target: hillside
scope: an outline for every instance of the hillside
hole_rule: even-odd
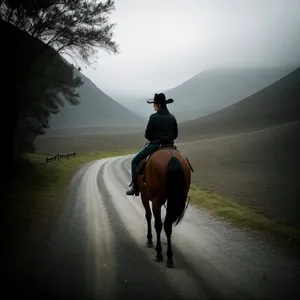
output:
[[[201,138],[219,136],[270,127],[300,120],[300,67],[283,78],[274,83],[251,96],[241,101],[207,116],[180,124],[180,135],[183,140],[192,138]]]
[[[269,217],[279,220],[296,228],[300,229],[299,212],[299,198],[300,192],[298,175],[300,166],[299,154],[300,150],[300,67],[280,80],[255,94],[239,102],[210,115],[191,121],[180,124],[179,129],[180,142],[191,141],[199,141],[180,145],[180,149],[190,160],[195,170],[193,178],[193,183],[202,189],[209,190],[233,199],[237,202]]]
[[[179,122],[183,122],[201,117],[217,111],[250,96],[280,79],[295,69],[291,67],[267,67],[261,68],[246,69],[242,68],[238,69],[213,69],[202,72],[176,87],[167,91],[166,96],[175,100],[170,109],[177,117]]]
[[[102,91],[89,79],[80,72],[76,70],[76,75],[81,77],[84,83],[78,90],[80,97],[80,104],[77,106],[72,106],[68,104],[61,108],[59,113],[53,116],[50,124],[52,129],[60,129],[58,128],[66,129],[82,127],[137,127],[144,126],[146,120],[142,117],[137,115],[114,100]]]

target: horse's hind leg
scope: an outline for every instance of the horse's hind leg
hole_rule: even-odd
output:
[[[151,221],[152,215],[150,207],[148,198],[144,198],[142,201],[145,208],[145,217],[147,221],[147,247],[149,247],[149,248],[153,246],[152,235],[152,230]]]
[[[156,253],[157,251],[156,257],[156,261],[163,261],[162,249],[161,242],[162,220],[161,222],[161,207],[159,203],[158,204],[158,199],[152,199],[152,209],[155,220],[155,227],[157,235],[157,240]]]
[[[167,238],[167,250],[166,254],[168,259],[167,260],[167,266],[169,267],[173,267],[174,265],[173,259],[173,255],[171,243],[172,227],[172,222],[167,218],[166,217],[164,224],[164,228]]]
[[[152,237],[151,220],[152,216],[150,207],[149,206],[149,211],[147,208],[145,215],[147,222],[147,228],[148,226],[147,235],[147,247],[151,248],[153,245]]]

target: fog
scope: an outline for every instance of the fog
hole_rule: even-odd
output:
[[[83,73],[88,77],[102,90],[119,101],[128,101],[151,96],[154,92],[172,88],[185,81],[203,70],[218,67],[255,67],[282,65],[300,65],[300,0],[248,0],[188,0],[184,1],[172,0],[116,0],[116,9],[111,16],[111,21],[117,25],[114,30],[115,40],[120,46],[120,53],[116,55],[110,55],[103,51],[99,51],[97,61],[92,67],[83,67]]]

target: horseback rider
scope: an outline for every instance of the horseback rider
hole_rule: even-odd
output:
[[[126,192],[127,195],[135,195],[137,192],[137,181],[133,179],[135,179],[136,175],[136,171],[139,163],[145,158],[160,148],[160,145],[173,144],[178,135],[178,127],[176,118],[168,110],[166,105],[175,102],[171,99],[166,100],[165,94],[161,93],[154,95],[154,101],[147,101],[147,103],[153,103],[153,107],[156,112],[150,116],[145,132],[145,138],[149,141],[148,145],[143,148],[133,159],[131,164],[132,180],[133,180],[131,189]]]

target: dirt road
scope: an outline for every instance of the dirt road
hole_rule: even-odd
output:
[[[298,280],[300,276],[300,264],[299,259],[284,256],[274,247],[254,239],[250,233],[232,228],[224,222],[220,222],[193,206],[189,206],[183,222],[173,230],[173,237],[175,269],[168,269],[164,263],[155,262],[155,250],[146,248],[146,223],[142,206],[139,197],[126,197],[125,192],[130,180],[129,168],[131,156],[99,160],[84,166],[73,178],[69,191],[69,197],[59,220],[56,224],[48,241],[41,246],[32,264],[25,273],[7,287],[12,298],[17,295],[24,297],[28,295],[32,299],[118,299],[300,299],[300,294]],[[163,251],[166,252],[166,241],[163,233]]]

